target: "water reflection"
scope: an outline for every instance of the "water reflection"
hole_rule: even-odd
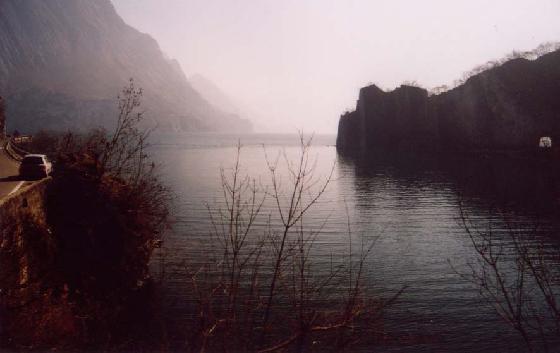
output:
[[[430,334],[428,342],[396,349],[396,351],[430,351],[434,349],[444,351],[494,351],[517,351],[523,342],[522,337],[504,323],[480,293],[481,288],[472,275],[488,269],[480,267],[481,254],[476,252],[463,221],[474,235],[492,236],[492,243],[484,242],[485,251],[501,252],[503,256],[499,263],[499,273],[511,288],[516,288],[519,272],[519,243],[526,247],[522,250],[535,256],[546,253],[547,260],[538,262],[556,274],[559,267],[558,220],[558,169],[549,161],[542,160],[532,161],[503,158],[446,158],[422,155],[411,156],[385,155],[366,158],[351,158],[339,157],[339,172],[342,180],[353,180],[347,191],[353,194],[362,219],[387,222],[387,240],[376,250],[383,260],[372,265],[384,269],[389,275],[383,278],[386,288],[406,284],[408,289],[398,310],[392,311],[393,329],[407,337],[424,338],[426,333]],[[536,300],[531,306],[542,306],[546,301],[530,278],[531,274],[526,273],[526,300]],[[481,242],[489,238],[475,238],[475,242]],[[539,334],[533,329],[534,339],[539,339]],[[554,327],[554,315],[549,323]],[[381,272],[376,272],[375,277],[383,276]],[[557,282],[552,286],[558,290]]]
[[[560,165],[555,160],[503,157],[435,156],[423,154],[413,155],[393,155],[375,156],[365,158],[339,156],[339,160],[341,173],[352,172],[355,177],[356,189],[357,194],[374,192],[375,183],[380,181],[375,179],[381,177],[391,179],[406,188],[419,189],[432,186],[439,188],[453,188],[453,191],[466,200],[506,210],[513,210],[532,217],[542,217],[549,221],[557,219],[560,211]],[[411,197],[406,201],[413,203],[415,198]]]
[[[502,322],[493,309],[481,301],[478,287],[458,274],[469,272],[469,264],[476,261],[477,255],[461,221],[461,210],[466,213],[473,226],[483,231],[491,226],[500,243],[508,245],[508,230],[512,224],[523,234],[535,236],[552,251],[557,238],[559,205],[558,169],[548,162],[506,158],[444,158],[426,155],[410,156],[371,156],[367,158],[349,158],[337,155],[332,143],[319,143],[313,148],[312,155],[317,158],[316,174],[328,175],[333,161],[337,160],[334,180],[317,207],[311,210],[305,222],[316,229],[328,217],[317,243],[323,247],[315,260],[319,261],[345,246],[349,216],[352,234],[356,241],[377,239],[374,250],[367,263],[365,285],[375,293],[386,298],[406,286],[403,296],[386,314],[384,326],[388,339],[380,351],[478,351],[482,352],[517,351],[522,342],[518,335]],[[168,182],[176,194],[175,215],[177,222],[166,243],[166,256],[164,260],[167,312],[178,322],[193,310],[184,300],[187,279],[181,265],[186,261],[203,263],[208,257],[210,224],[206,207],[220,202],[219,167],[228,167],[234,159],[236,139],[204,136],[188,145],[178,143],[162,146],[155,151],[159,160],[168,161],[165,173]],[[254,136],[243,152],[242,164],[246,171],[256,177],[267,175],[261,144],[271,138]],[[274,148],[285,149],[290,157],[297,149],[297,139],[274,138]]]

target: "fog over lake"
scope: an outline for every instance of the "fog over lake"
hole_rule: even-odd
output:
[[[354,108],[358,89],[371,82],[389,90],[406,81],[414,81],[427,88],[450,84],[475,66],[503,57],[514,50],[530,50],[547,41],[557,41],[560,36],[560,23],[557,19],[560,3],[554,0],[522,1],[452,1],[430,0],[421,2],[369,0],[336,1],[332,0],[288,1],[166,0],[164,5],[158,0],[112,0],[118,13],[131,25],[153,36],[167,55],[178,60],[188,77],[198,73],[208,78],[235,100],[245,117],[255,120],[257,130],[294,133],[299,129],[309,132],[335,133],[339,115],[346,109]]]
[[[169,352],[288,352],[558,352],[560,337],[560,0],[460,0],[0,0],[0,351]]]

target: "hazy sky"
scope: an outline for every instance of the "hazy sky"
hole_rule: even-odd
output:
[[[213,81],[247,110],[258,125],[290,132],[302,129],[306,132],[336,132],[339,113],[355,106],[359,88],[372,82],[386,89],[398,86],[401,82],[413,80],[428,88],[451,82],[476,65],[501,57],[515,49],[529,50],[546,41],[560,41],[560,0],[470,0],[464,1],[442,0],[393,0],[389,1],[367,0],[113,0],[116,9],[127,23],[153,36],[167,55],[180,61],[187,76],[198,73]]]

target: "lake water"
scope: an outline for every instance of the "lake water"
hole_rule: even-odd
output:
[[[501,320],[491,306],[481,300],[478,288],[460,274],[469,273],[469,265],[477,259],[461,218],[463,212],[475,228],[487,230],[490,225],[498,242],[508,245],[508,231],[512,228],[545,244],[546,248],[556,252],[558,237],[558,175],[550,166],[550,161],[529,162],[523,159],[451,158],[368,156],[360,158],[344,158],[337,155],[334,136],[315,136],[309,156],[316,161],[315,177],[328,176],[334,164],[333,178],[319,202],[310,210],[305,219],[306,226],[321,230],[317,238],[315,255],[317,259],[335,254],[348,245],[348,223],[353,242],[376,241],[372,251],[365,263],[365,286],[381,297],[389,297],[405,287],[403,294],[386,312],[384,323],[389,339],[375,349],[379,351],[422,352],[463,351],[492,352],[521,351],[524,343],[519,336]],[[160,136],[152,151],[155,158],[162,166],[162,176],[173,192],[173,229],[167,237],[163,251],[156,260],[157,273],[163,271],[164,306],[168,315],[178,322],[192,313],[187,299],[188,285],[184,267],[204,263],[212,251],[211,224],[208,208],[224,206],[220,178],[220,168],[231,168],[235,160],[237,140],[242,142],[241,163],[243,172],[257,178],[265,186],[270,180],[264,152],[271,158],[281,152],[293,161],[299,153],[298,137],[294,135],[244,135],[190,134]],[[279,169],[280,176],[288,181],[287,171]],[[267,204],[264,211],[274,213],[274,208]]]

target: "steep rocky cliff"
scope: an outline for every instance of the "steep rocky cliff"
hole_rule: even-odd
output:
[[[5,105],[4,100],[0,95],[0,139],[4,138],[5,130]]]
[[[210,79],[200,74],[196,74],[188,77],[188,79],[194,89],[202,95],[207,101],[215,106],[219,107],[223,110],[232,114],[239,114],[240,110],[239,108],[232,98]]]
[[[176,130],[246,130],[251,128],[249,122],[227,114],[208,103],[189,83],[177,62],[166,58],[153,38],[127,25],[118,15],[109,0],[1,0],[0,5],[0,94],[6,97],[9,117],[8,129],[35,130],[42,128],[53,129],[84,128],[100,125],[109,126],[114,118],[115,99],[129,78],[134,78],[137,86],[144,88],[144,107],[148,119],[164,128]]]
[[[402,86],[390,92],[385,92],[373,85],[361,89],[356,111],[346,113],[340,118],[337,142],[337,147],[340,152],[401,150],[408,149],[451,150],[527,150],[537,148],[540,137],[547,136],[560,143],[560,51],[554,51],[535,60],[515,59],[471,77],[463,84],[449,91],[437,95],[429,96],[427,91],[419,87]]]

